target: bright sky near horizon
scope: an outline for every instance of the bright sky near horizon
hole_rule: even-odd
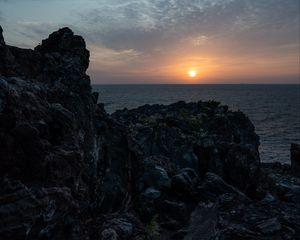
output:
[[[68,26],[77,34],[81,35],[86,39],[88,47],[91,52],[91,62],[88,72],[91,76],[93,83],[299,83],[299,32],[300,0],[50,0],[0,0],[0,23],[4,30],[4,36],[7,44],[30,48],[35,46],[52,32],[61,27]]]

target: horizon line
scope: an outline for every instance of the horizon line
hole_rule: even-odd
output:
[[[300,87],[300,80],[299,83],[91,83],[91,85],[299,85]]]

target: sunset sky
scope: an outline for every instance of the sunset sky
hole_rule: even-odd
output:
[[[0,23],[4,30],[4,36],[7,44],[30,48],[35,46],[52,32],[61,27],[68,26],[77,34],[81,35],[86,39],[88,48],[91,53],[91,63],[88,71],[94,83],[299,83],[299,0],[0,0]],[[190,72],[195,71],[196,75]]]

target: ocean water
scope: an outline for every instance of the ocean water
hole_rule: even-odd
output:
[[[300,143],[300,85],[94,85],[93,90],[100,93],[99,101],[104,103],[106,111],[111,113],[118,109],[129,108],[134,108],[146,104],[169,104],[181,100],[187,101],[212,100],[220,101],[223,104],[227,105],[233,110],[240,110],[247,114],[255,126],[256,131],[260,138],[261,143],[260,150],[260,156],[262,161],[267,162],[279,161],[285,163],[289,163],[290,159],[290,144],[293,142]]]

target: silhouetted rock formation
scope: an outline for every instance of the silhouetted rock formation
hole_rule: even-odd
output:
[[[10,188],[3,187],[2,198],[5,203],[1,204],[0,217],[3,221],[0,232],[1,236],[14,239],[18,237],[22,239],[26,236],[36,239],[39,233],[32,230],[36,227],[46,231],[48,238],[56,237],[66,239],[56,228],[60,228],[60,224],[65,224],[62,217],[76,216],[80,213],[89,212],[96,208],[99,212],[105,201],[111,204],[104,209],[108,212],[112,209],[120,208],[121,203],[126,194],[128,182],[127,169],[123,168],[128,161],[127,141],[124,129],[118,126],[105,112],[102,107],[95,104],[95,98],[91,92],[89,77],[85,73],[89,60],[89,54],[85,47],[84,40],[78,36],[74,36],[71,30],[66,27],[52,34],[34,50],[21,49],[3,45],[0,53],[1,57],[0,100],[0,172],[3,179],[3,184],[9,183]],[[107,180],[106,175],[112,176],[114,169],[121,182],[117,185],[121,192],[118,196],[118,201],[113,205],[103,188],[108,187],[107,191],[110,191],[109,185],[104,185],[103,181]],[[55,213],[48,222],[42,221],[40,226],[35,225],[35,221],[40,221],[40,214],[50,206]],[[40,199],[39,191],[33,191],[32,188],[41,190],[44,195],[41,200],[28,204],[28,198]],[[13,193],[18,201],[12,206],[9,200]],[[69,196],[73,201],[64,201],[65,196]],[[59,207],[60,203],[64,206],[61,212]],[[43,229],[51,225],[54,229]],[[118,150],[118,145],[125,146]],[[21,190],[16,192],[10,189]],[[114,168],[110,166],[112,161]]]
[[[0,26],[0,211],[0,239],[199,239],[270,239],[276,237],[280,239],[295,239],[300,233],[300,179],[292,175],[291,167],[279,164],[261,164],[258,151],[259,139],[250,120],[241,112],[233,112],[216,102],[175,103],[168,106],[158,105],[147,105],[131,110],[120,110],[110,116],[105,111],[102,104],[97,104],[98,94],[91,92],[90,80],[86,73],[89,63],[89,53],[82,37],[74,35],[68,27],[53,33],[33,50],[17,48],[5,45]],[[293,169],[296,174],[297,170],[297,145],[292,146]]]

